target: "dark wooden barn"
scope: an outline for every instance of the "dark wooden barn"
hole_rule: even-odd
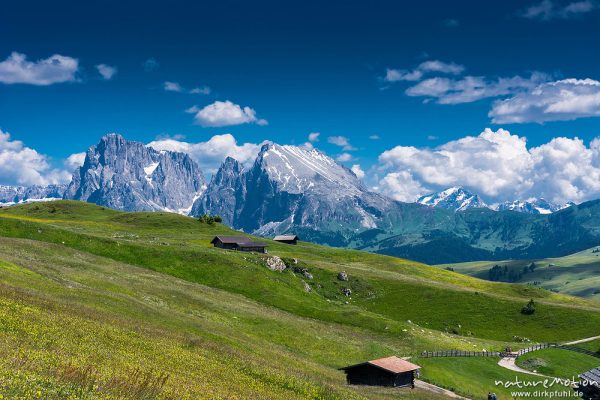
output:
[[[279,242],[283,243],[296,245],[299,239],[300,238],[296,235],[276,235],[273,240]]]
[[[346,372],[347,384],[363,385],[382,386],[403,387],[407,386],[414,387],[415,374],[421,367],[395,356],[382,358],[342,368],[340,369]]]
[[[215,247],[232,250],[266,253],[266,244],[252,241],[251,239],[243,236],[215,236],[211,242]]]
[[[582,393],[582,398],[586,400],[600,400],[600,366],[584,373],[580,375],[580,381],[577,390],[578,392]]]

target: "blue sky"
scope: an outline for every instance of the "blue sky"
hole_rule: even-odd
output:
[[[494,1],[490,2],[454,1],[397,2],[297,1],[144,2],[100,1],[12,2],[3,6],[0,21],[0,101],[0,129],[13,140],[39,153],[50,166],[37,168],[42,176],[58,176],[64,159],[89,147],[108,131],[148,143],[167,136],[188,143],[208,142],[214,135],[232,134],[239,145],[267,140],[291,144],[305,144],[310,133],[321,133],[314,145],[350,166],[359,164],[370,184],[402,200],[447,185],[464,184],[494,200],[512,196],[542,195],[560,200],[585,200],[600,193],[594,184],[569,182],[578,190],[545,186],[537,189],[539,177],[522,176],[520,180],[538,179],[520,192],[501,189],[515,184],[495,175],[495,189],[457,175],[444,180],[413,171],[424,166],[390,159],[391,151],[413,146],[440,156],[439,148],[468,136],[476,137],[488,127],[495,131],[502,128],[527,140],[527,148],[547,145],[554,138],[580,138],[591,160],[587,162],[595,174],[595,154],[590,143],[600,135],[600,90],[592,82],[552,84],[565,79],[600,81],[600,8],[593,0],[571,1]],[[408,172],[413,182],[395,182],[403,187],[418,184],[414,190],[396,190],[380,181],[389,174]],[[5,165],[1,183],[27,183],[38,179],[19,177]],[[583,100],[566,110],[561,97],[565,90]],[[43,62],[55,54],[66,58],[53,60],[57,70],[48,70]],[[345,136],[350,145],[336,145],[328,137]],[[503,108],[494,105],[501,100],[510,101]]]

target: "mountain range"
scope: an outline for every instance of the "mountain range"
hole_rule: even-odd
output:
[[[433,193],[420,197],[416,202],[427,206],[443,208],[457,212],[475,208],[487,208],[497,211],[514,211],[532,214],[549,214],[574,205],[575,204],[571,202],[564,204],[556,204],[548,201],[542,198],[538,199],[532,198],[525,200],[521,200],[507,201],[499,204],[489,205],[482,201],[479,196],[461,187],[452,187],[442,191]]]
[[[59,199],[62,199],[67,188],[67,185],[52,185],[44,186],[36,185],[27,187],[23,186],[14,186],[0,185],[0,205],[5,205],[5,206],[38,201],[47,201]]]
[[[83,165],[75,171],[69,187],[28,188],[0,187],[0,200],[7,204],[61,197],[90,202],[116,209],[130,211],[168,211],[197,216],[203,214],[220,215],[227,225],[246,232],[264,236],[286,233],[297,233],[302,239],[332,246],[346,247],[408,258],[433,264],[486,259],[530,258],[560,256],[600,244],[600,201],[592,201],[578,205],[560,206],[536,199],[488,206],[476,195],[463,188],[455,187],[423,197],[414,203],[401,203],[368,189],[353,172],[318,150],[300,146],[264,144],[252,165],[244,167],[233,158],[227,157],[207,185],[199,165],[186,154],[168,151],[159,151],[138,142],[129,141],[116,134],[108,134],[88,150]]]

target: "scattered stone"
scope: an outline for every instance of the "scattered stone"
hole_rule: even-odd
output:
[[[353,293],[352,292],[350,288],[342,288],[341,291],[344,295],[348,297],[349,296]]]
[[[283,272],[286,268],[285,264],[281,258],[277,256],[273,256],[266,259],[266,264],[269,269],[273,271]]]
[[[341,271],[340,273],[339,271],[338,277],[337,275],[338,280],[343,281],[348,281],[348,276],[346,272],[345,271]]]
[[[309,285],[305,282],[304,283],[304,291],[308,293],[310,293],[312,290],[311,286]]]
[[[296,258],[292,258],[293,265],[294,263],[295,265],[298,264],[298,259]]]
[[[300,274],[302,274],[305,278],[313,280],[313,275],[311,274],[307,268],[295,267],[294,268],[294,272]]]

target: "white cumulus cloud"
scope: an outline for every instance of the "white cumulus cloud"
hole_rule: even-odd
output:
[[[85,160],[86,154],[85,152],[81,152],[79,153],[75,153],[70,155],[64,162],[66,168],[70,171],[72,171],[79,167],[83,165]]]
[[[397,146],[379,155],[380,171],[384,174],[378,183],[379,189],[401,201],[413,201],[420,195],[452,186],[464,186],[480,194],[489,202],[539,197],[558,202],[574,201],[579,202],[600,197],[600,139],[596,139],[587,146],[579,138],[556,138],[537,147],[528,148],[526,139],[502,129],[495,131],[487,129],[477,136],[467,136],[444,144],[435,148],[418,148],[410,146]]]
[[[363,179],[365,175],[365,172],[364,172],[359,164],[353,164],[351,168],[351,170],[359,179]]]
[[[567,79],[540,84],[525,92],[519,93],[507,99],[496,101],[493,105],[489,115],[494,123],[500,124],[507,123],[515,123],[534,122],[541,123],[549,121],[570,120],[585,117],[595,117],[600,116],[600,82],[592,79]]]
[[[163,85],[164,90],[166,91],[177,92],[181,92],[183,89],[179,83],[170,81],[165,81]]]
[[[420,63],[416,68],[412,70],[393,69],[387,68],[384,80],[388,82],[407,81],[418,81],[427,73],[433,72],[436,73],[441,73],[457,75],[464,71],[464,66],[453,63],[447,63],[437,60],[431,60]]]
[[[430,99],[435,99],[438,104],[452,104],[469,103],[483,99],[509,95],[517,93],[537,87],[539,84],[548,80],[548,75],[540,73],[533,73],[529,78],[525,78],[518,76],[491,80],[478,76],[466,76],[459,79],[453,79],[442,77],[435,77],[423,80],[415,85],[406,89],[405,93],[409,96],[418,97],[426,97]]]
[[[27,60],[27,56],[21,53],[13,52],[8,58],[0,63],[0,83],[9,84],[29,84],[42,86],[71,81],[76,81],[76,76],[79,66],[78,60],[74,58],[57,54],[51,56],[51,57],[33,62]]]
[[[234,136],[230,134],[224,134],[220,135],[216,135],[204,142],[193,143],[170,138],[165,138],[157,139],[147,145],[158,150],[166,150],[182,152],[189,154],[200,166],[203,170],[212,174],[217,170],[223,160],[228,156],[232,157],[244,165],[253,162],[260,150],[262,144],[248,143],[238,144]]]
[[[339,162],[346,162],[352,160],[352,155],[348,153],[343,153],[339,155],[338,155],[336,159]]]
[[[69,172],[58,169],[52,168],[47,156],[39,153],[35,150],[24,145],[21,141],[12,139],[9,133],[0,130],[0,180],[3,184],[22,185],[43,185],[57,183],[64,183],[70,181],[71,175]]]
[[[110,80],[117,72],[117,68],[106,64],[99,64],[95,66],[99,74],[106,80]]]
[[[331,136],[327,138],[328,142],[337,146],[341,147],[345,151],[353,151],[357,149],[351,145],[348,138],[344,136]]]
[[[269,124],[266,120],[257,118],[255,110],[247,106],[243,108],[239,105],[227,100],[228,101],[217,101],[199,110],[194,117],[195,123],[196,123],[204,127],[220,127],[252,123],[259,125],[265,125]]]
[[[308,140],[311,142],[315,142],[319,140],[320,133],[318,132],[313,132],[308,135]]]

